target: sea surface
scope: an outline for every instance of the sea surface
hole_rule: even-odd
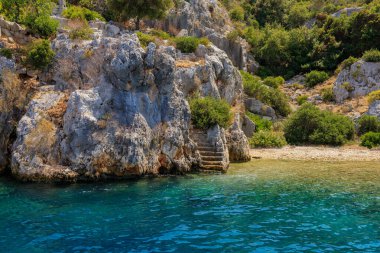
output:
[[[62,185],[22,184],[8,178],[0,178],[0,252],[181,252],[376,252],[380,252],[380,164],[375,162],[349,163],[257,160],[247,164],[235,164],[226,175],[194,175],[103,183]]]

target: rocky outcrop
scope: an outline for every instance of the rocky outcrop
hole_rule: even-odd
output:
[[[366,62],[361,60],[344,69],[340,72],[334,85],[334,89],[335,98],[338,103],[342,102],[346,99],[351,98],[367,95],[373,91],[380,89],[380,63]]]
[[[238,162],[246,162],[251,160],[249,143],[244,133],[241,129],[240,126],[241,124],[240,119],[240,115],[236,113],[234,123],[230,128],[227,135],[227,139],[229,154],[229,158],[231,161]]]
[[[24,28],[18,24],[17,23],[8,21],[1,17],[0,18],[0,36],[5,36],[15,41],[20,44],[26,44],[32,41],[33,39],[28,30]]]
[[[369,107],[368,113],[366,114],[373,116],[377,116],[380,120],[380,100],[375,100]]]
[[[242,125],[241,128],[244,133],[247,137],[247,138],[251,138],[255,132],[256,130],[256,125],[249,117],[245,116],[244,116],[242,121]]]
[[[277,119],[276,113],[274,109],[258,100],[253,98],[249,98],[245,99],[245,106],[247,110],[254,114],[261,115],[259,116],[267,117],[274,120]]]
[[[22,180],[37,181],[58,181],[93,180],[105,178],[126,178],[171,173],[185,173],[195,169],[200,163],[200,156],[196,146],[190,135],[190,110],[187,98],[194,93],[221,98],[233,105],[241,103],[242,85],[240,74],[224,52],[214,46],[200,48],[194,60],[187,58],[171,46],[157,46],[152,43],[144,50],[135,34],[123,32],[115,33],[103,29],[95,31],[93,41],[71,41],[66,34],[60,34],[53,43],[57,58],[51,72],[44,75],[44,81],[55,85],[42,87],[28,106],[27,112],[18,124],[17,131],[17,139],[13,145],[12,168],[13,174]],[[227,152],[227,143],[224,130],[217,127],[209,130],[209,140]],[[226,152],[224,164],[228,167],[229,160]]]
[[[177,7],[171,10],[167,18],[163,21],[147,21],[148,25],[164,30],[176,35],[183,36],[189,36],[206,37],[219,48],[226,52],[236,67],[252,72],[256,71],[258,67],[258,64],[249,52],[249,44],[244,40],[239,38],[235,41],[232,41],[227,38],[228,33],[235,31],[231,21],[228,13],[219,2],[220,1],[192,0],[187,1],[181,0],[177,2]]]

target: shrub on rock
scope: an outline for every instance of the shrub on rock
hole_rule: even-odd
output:
[[[188,36],[190,37],[180,37],[175,39],[176,46],[181,52],[186,53],[191,53],[195,52],[199,45],[202,44],[206,46],[208,46],[209,42],[207,38],[199,38]]]
[[[193,123],[196,128],[204,129],[208,129],[218,124],[220,127],[227,128],[230,123],[232,118],[231,109],[230,105],[224,100],[216,99],[212,97],[206,97],[204,98],[195,98],[191,99],[190,103],[191,113],[191,118]]]
[[[32,44],[27,55],[27,62],[36,69],[41,69],[45,68],[52,63],[53,60],[55,55],[54,51],[51,49],[50,42],[47,40],[38,40]]]
[[[293,144],[317,144],[338,146],[343,144],[354,137],[354,125],[351,119],[342,115],[335,114],[329,111],[322,111],[315,106],[309,103],[306,103],[296,112],[289,118],[285,126],[285,137],[288,143]]]
[[[268,77],[263,80],[264,84],[268,86],[276,89],[278,88],[285,83],[285,81],[283,77],[279,76],[277,77]]]
[[[58,21],[54,19],[49,16],[39,16],[28,25],[33,33],[36,34],[40,35],[42,37],[47,38],[52,36],[55,35],[58,29],[59,25],[59,21]]]
[[[89,21],[98,20],[105,21],[101,14],[100,14],[95,11],[93,11],[83,7],[77,6],[72,5],[63,11],[62,15],[67,18],[70,19],[80,20],[85,21]]]
[[[364,52],[363,56],[363,60],[367,62],[380,62],[380,51],[376,49],[371,49],[373,50],[369,50],[365,52]]]
[[[369,104],[371,104],[377,100],[380,100],[380,90],[375,91],[371,92],[368,96],[368,100]]]
[[[322,71],[316,71],[314,70],[307,74],[306,75],[306,86],[310,88],[311,88],[318,84],[322,83],[328,79],[329,77],[329,76],[326,72]]]

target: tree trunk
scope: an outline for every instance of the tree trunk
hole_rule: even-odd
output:
[[[136,30],[140,30],[140,17],[137,17],[136,19],[135,28]]]

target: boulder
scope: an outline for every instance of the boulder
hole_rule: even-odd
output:
[[[380,100],[377,100],[373,102],[369,107],[369,109],[367,114],[373,116],[377,116],[380,120]]]
[[[230,161],[235,162],[246,162],[251,160],[249,143],[246,136],[240,127],[241,123],[240,122],[240,116],[241,115],[237,114],[235,116],[235,120],[232,126],[228,129],[227,138],[228,147],[229,153],[229,157]]]
[[[333,88],[336,101],[340,103],[349,98],[364,96],[376,90],[380,90],[380,62],[375,63],[371,62],[366,62],[361,60],[344,69],[339,73],[336,81]]]
[[[251,138],[255,132],[256,130],[256,126],[254,122],[248,117],[245,114],[242,121],[242,126],[241,128],[244,133],[245,134],[247,138]]]
[[[245,101],[245,105],[246,109],[252,113],[262,116],[268,117],[272,119],[273,120],[277,118],[275,111],[273,108],[267,105],[256,99],[252,98],[247,98]]]

